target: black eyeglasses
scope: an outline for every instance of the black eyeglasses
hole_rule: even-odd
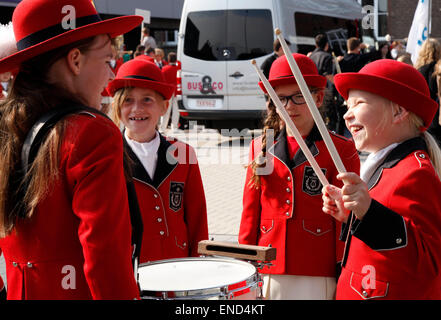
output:
[[[294,104],[299,105],[306,104],[306,101],[304,97],[301,93],[297,93],[290,96],[279,96],[279,99],[284,107],[285,107],[289,104],[288,103],[290,99]],[[312,94],[317,92],[317,90],[315,90],[311,91],[311,95]]]

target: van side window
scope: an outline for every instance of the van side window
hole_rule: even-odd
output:
[[[356,36],[357,30],[356,23],[352,20],[350,20],[333,17],[314,14],[299,12],[295,12],[293,17],[295,24],[296,32],[298,40],[297,45],[297,49],[299,53],[307,54],[309,52],[315,50],[315,44],[314,37],[321,32],[327,34],[331,50],[335,52],[336,55],[344,55],[346,51],[346,40],[350,37]]]
[[[187,17],[184,44],[184,54],[194,58],[209,61],[218,61],[247,60],[257,58],[269,54],[273,51],[273,24],[270,10],[217,10],[211,11],[190,12]]]

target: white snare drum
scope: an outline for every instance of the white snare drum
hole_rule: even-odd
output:
[[[146,263],[140,265],[138,271],[138,282],[140,287],[142,299],[208,299],[221,300],[225,299],[250,300],[255,300],[261,298],[262,281],[260,275],[252,264],[242,261],[232,259],[218,258],[213,258],[187,258],[163,260]]]

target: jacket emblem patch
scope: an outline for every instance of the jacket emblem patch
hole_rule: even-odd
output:
[[[170,207],[173,211],[178,211],[182,206],[184,187],[184,183],[178,182],[174,182],[172,181],[170,185],[169,201]]]
[[[302,185],[302,190],[309,195],[312,196],[320,195],[321,193],[322,187],[323,187],[319,179],[315,173],[312,167],[306,166],[304,168],[303,182]],[[326,175],[326,169],[321,169],[325,175]]]

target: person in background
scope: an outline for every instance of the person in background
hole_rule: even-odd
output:
[[[135,53],[134,51],[133,57],[135,58],[141,55],[144,55],[145,53],[145,49],[146,49],[144,45],[138,45],[136,48]]]
[[[198,256],[198,245],[199,241],[208,239],[207,212],[203,186],[195,151],[192,147],[176,139],[166,137],[160,134],[157,129],[158,120],[167,110],[169,101],[175,89],[174,85],[165,82],[162,72],[155,64],[138,59],[134,59],[124,64],[120,69],[116,77],[109,85],[109,92],[114,97],[113,108],[114,121],[119,126],[122,121],[125,128],[123,133],[125,149],[132,161],[131,169],[143,222],[144,228],[140,259],[140,263],[158,260],[194,256]]]
[[[390,47],[388,43],[389,42],[384,42],[379,45],[379,50],[378,50],[381,55],[380,59],[393,59],[392,55],[391,54]]]
[[[177,81],[177,73],[179,69],[176,52],[170,52],[168,55],[168,64],[163,67],[162,70],[165,80],[168,83],[174,85],[175,89],[174,93],[171,98],[169,102],[169,107],[166,113],[162,118],[161,129],[163,132],[167,128],[171,113],[171,126],[173,130],[177,129],[179,125],[179,120],[180,116],[176,99]]]
[[[147,48],[145,51],[145,55],[146,55],[154,60],[155,58],[155,48]]]
[[[433,38],[428,38],[423,44],[420,51],[416,62],[414,66],[423,76],[426,80],[429,87],[430,93],[431,98],[439,104],[438,85],[436,76],[435,69],[436,64],[440,61],[441,57],[441,45],[439,41]],[[432,134],[435,138],[440,145],[441,143],[441,127],[438,120],[439,118],[439,107],[438,111],[428,129],[428,132]]]
[[[145,48],[146,49],[152,48],[153,49],[157,48],[157,45],[155,39],[150,34],[150,29],[146,27],[144,28],[143,29],[143,37],[141,43]]]
[[[271,246],[277,248],[277,255],[273,265],[262,270],[265,275],[263,287],[265,299],[334,299],[337,269],[343,250],[343,245],[338,239],[340,224],[322,213],[321,184],[305,157],[293,135],[280,116],[272,101],[269,101],[267,115],[264,122],[263,135],[255,139],[251,142],[243,198],[243,208],[238,238],[239,243],[262,246]],[[303,96],[287,62],[287,58],[284,56],[277,59],[271,66],[269,81],[320,167],[329,181],[343,185],[336,178],[337,170],[323,141]],[[317,68],[311,59],[301,54],[293,54],[317,107],[321,107],[323,101],[326,78],[318,74]],[[360,161],[353,142],[341,136],[331,133],[331,137],[348,170],[358,172]],[[260,87],[266,93],[265,87],[259,82]]]
[[[284,55],[284,52],[279,40],[277,39],[276,39],[273,44],[273,53],[269,57],[265,59],[261,66],[261,69],[264,75],[268,78],[269,76],[270,69],[273,62],[279,57]],[[285,40],[288,45],[292,44],[287,40]]]
[[[406,53],[406,51],[404,46],[401,41],[393,41],[390,48],[391,50],[391,55],[393,59],[397,59],[402,55]]]
[[[380,58],[380,54],[377,50],[372,50],[367,53],[361,53],[361,49],[362,50],[367,48],[366,44],[362,43],[358,38],[352,37],[347,40],[347,52],[343,58],[339,62],[342,73],[347,72],[357,72],[369,62],[376,60]]]
[[[132,16],[101,20],[91,0],[75,0],[76,18],[85,23],[73,29],[58,28],[66,18],[63,8],[72,4],[69,0],[39,0],[22,0],[15,9],[12,20],[18,52],[10,54],[0,60],[0,73],[13,70],[18,70],[7,98],[1,102],[0,130],[2,134],[0,169],[0,244],[6,263],[8,299],[81,299],[139,299],[139,292],[132,267],[131,224],[127,189],[123,165],[123,142],[118,128],[106,117],[99,113],[102,90],[114,76],[108,63],[112,57],[111,38],[131,30],[142,22],[142,17]],[[48,132],[34,157],[29,153],[31,164],[27,176],[22,175],[28,163],[23,164],[22,153],[26,155],[27,137],[37,121],[50,114],[73,108],[80,110],[59,120]]]
[[[164,60],[164,57],[165,55],[163,50],[159,48],[156,48],[154,51],[154,61],[157,66],[161,69],[166,65],[167,65],[167,61]]]
[[[320,34],[315,37],[315,43],[316,49],[311,53],[309,57],[313,60],[317,67],[320,75],[325,76],[330,83],[333,84],[333,74],[334,66],[333,59],[332,55],[328,52],[329,48],[328,37],[324,34]]]
[[[341,101],[342,100],[335,88],[333,84],[334,73],[335,69],[334,60],[330,52],[328,52],[329,48],[328,37],[324,34],[318,34],[315,38],[316,49],[308,55],[317,66],[319,74],[326,77],[327,81],[327,89],[325,92],[325,96],[321,112],[326,124],[329,129],[338,133],[339,134],[344,134],[343,113],[343,107]]]
[[[412,66],[389,59],[383,59],[367,64],[360,72],[336,75],[335,84],[342,96],[347,100],[348,110],[345,116],[347,126],[351,131],[357,150],[371,153],[362,166],[360,175],[349,170],[336,176],[344,183],[343,188],[328,185],[323,188],[323,211],[344,224],[340,238],[346,242],[342,273],[338,281],[336,298],[346,300],[390,299],[394,300],[441,299],[441,150],[427,130],[439,106],[430,97],[430,92],[424,77]]]
[[[410,65],[413,66],[413,65],[410,54],[406,53],[401,55],[396,59],[396,60],[400,62],[402,62]]]

